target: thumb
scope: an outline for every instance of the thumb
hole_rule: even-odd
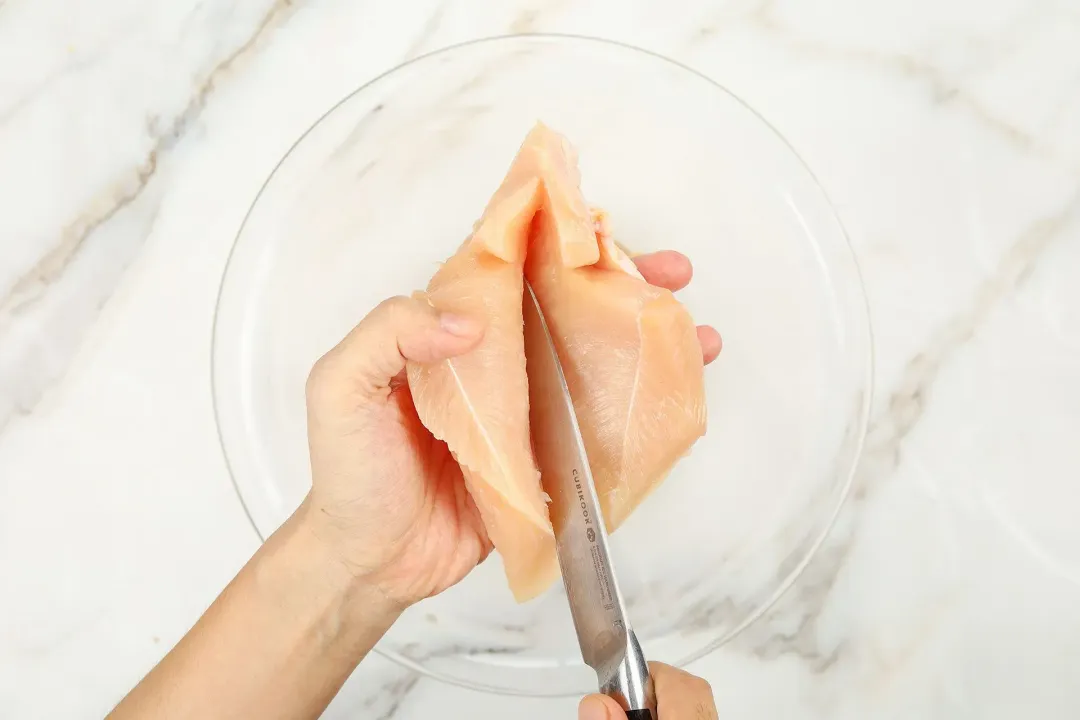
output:
[[[363,397],[372,398],[386,391],[392,380],[405,369],[406,362],[435,363],[471,350],[482,339],[484,327],[480,320],[439,312],[422,296],[410,297],[399,296],[384,301],[367,315],[341,342],[316,363],[309,381],[309,392],[323,385],[336,394],[346,389]]]
[[[584,697],[579,704],[578,713],[579,720],[626,720],[626,714],[616,701],[611,697],[600,694],[593,694]]]

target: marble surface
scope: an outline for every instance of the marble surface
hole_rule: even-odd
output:
[[[1080,6],[1070,0],[758,1],[660,3],[533,1],[380,3],[367,0],[101,0],[0,0],[0,718],[100,716],[178,639],[258,544],[231,486],[216,437],[209,388],[210,325],[223,264],[244,212],[279,156],[325,109],[366,80],[411,56],[477,36],[546,30],[606,36],[673,56],[712,76],[762,113],[800,152],[831,196],[850,234],[867,283],[876,343],[876,394],[865,456],[837,527],[800,581],[763,620],[691,669],[712,681],[723,716],[785,718],[1073,718],[1080,710],[1080,523],[1075,522],[1080,496],[1080,257]],[[361,666],[326,715],[330,717],[571,717],[574,703],[481,694],[422,679],[373,655]]]

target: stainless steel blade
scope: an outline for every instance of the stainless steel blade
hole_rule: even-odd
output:
[[[655,704],[647,665],[627,617],[612,565],[606,533],[590,467],[571,398],[555,346],[532,288],[526,283],[523,301],[524,333],[530,401],[530,421],[534,450],[545,490],[551,498],[549,509],[555,533],[559,561],[574,623],[584,661],[596,671],[601,691],[611,695],[628,710],[649,711],[655,719]]]

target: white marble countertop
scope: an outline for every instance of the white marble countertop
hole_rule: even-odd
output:
[[[865,458],[838,526],[800,582],[764,620],[691,669],[711,680],[724,718],[1076,718],[1080,710],[1080,522],[1080,13],[1074,0],[879,0],[650,2],[278,0],[0,0],[0,718],[52,718],[101,716],[177,640],[257,546],[231,485],[215,433],[209,386],[210,325],[216,290],[235,231],[260,184],[291,142],[330,105],[371,77],[411,56],[468,38],[512,32],[559,31],[611,37],[676,57],[713,77],[756,108],[786,136],[818,175],[848,228],[867,283],[876,343],[877,393]],[[574,702],[484,695],[422,679],[373,656],[362,665],[328,712],[329,717],[572,717]]]

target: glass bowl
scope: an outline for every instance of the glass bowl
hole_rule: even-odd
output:
[[[221,441],[235,486],[258,533],[265,539],[295,509],[311,485],[305,437],[304,384],[311,365],[384,297],[423,288],[440,261],[454,252],[495,190],[524,135],[538,119],[565,134],[579,150],[585,198],[609,211],[615,236],[633,252],[673,247],[693,258],[697,279],[679,295],[697,321],[716,325],[726,341],[721,358],[707,369],[709,432],[613,538],[614,561],[634,625],[649,658],[682,665],[721,645],[762,614],[799,575],[828,531],[848,490],[864,437],[871,393],[871,337],[861,276],[843,230],[822,188],[794,151],[763,118],[713,81],[671,60],[614,42],[565,36],[520,36],[474,41],[420,57],[370,82],[330,109],[289,151],[262,188],[242,225],[224,273],[213,329],[213,395]],[[477,689],[528,695],[576,694],[595,689],[595,675],[582,663],[561,584],[531,603],[514,603],[495,554],[460,585],[409,610],[377,647],[382,654],[427,675]]]

